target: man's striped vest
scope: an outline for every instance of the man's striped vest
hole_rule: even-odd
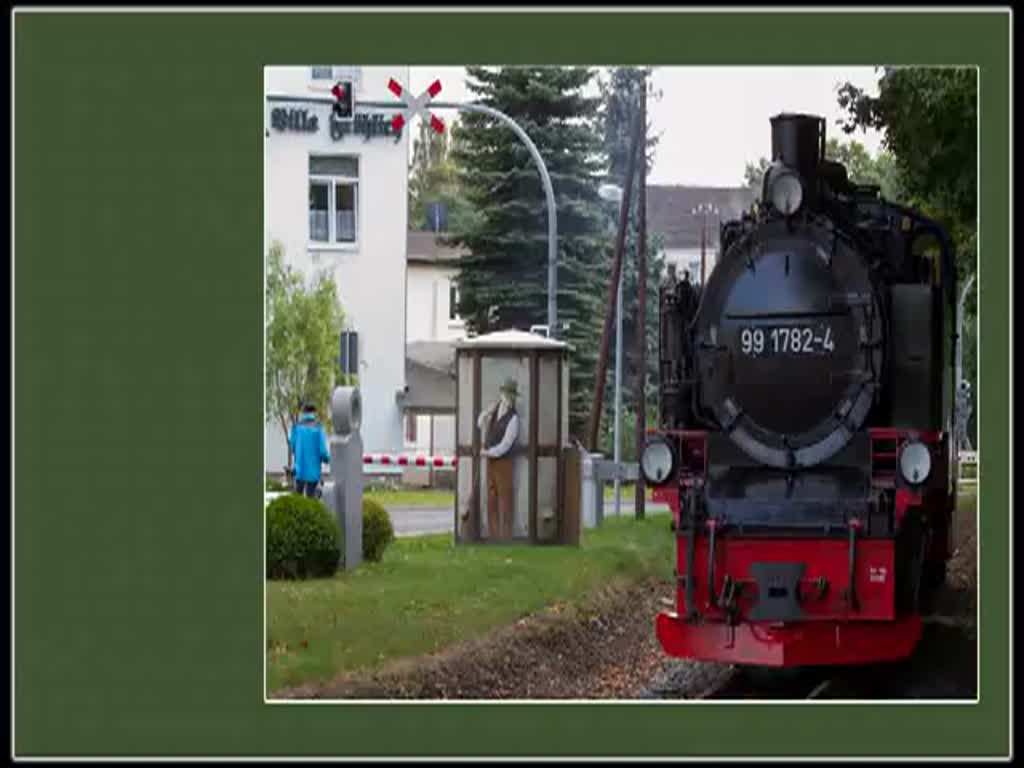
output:
[[[512,417],[516,412],[514,407],[511,407],[501,418],[497,418],[497,413],[491,420],[485,437],[484,448],[488,449],[492,448],[500,443],[504,437],[508,425]]]

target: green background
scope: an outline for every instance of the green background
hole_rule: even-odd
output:
[[[1008,227],[1009,14],[1003,13],[370,14],[16,13],[15,32],[15,370],[15,751],[16,755],[480,755],[1008,754],[1009,509],[1008,504],[1009,246]],[[263,66],[339,60],[361,63],[820,64],[975,64],[981,66],[981,452],[986,458],[981,501],[981,704],[873,706],[469,705],[270,705],[263,703],[262,445],[262,244]]]

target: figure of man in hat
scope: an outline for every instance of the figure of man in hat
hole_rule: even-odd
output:
[[[330,463],[330,455],[325,432],[317,417],[315,406],[308,402],[303,404],[299,421],[292,428],[289,437],[289,443],[294,459],[295,486],[296,492],[315,498],[321,478],[321,463]]]
[[[500,387],[498,400],[482,413],[478,420],[478,427],[482,433],[482,453],[487,459],[487,513],[489,538],[511,538],[514,503],[513,474],[513,459],[510,452],[518,437],[519,421],[514,404],[518,394],[516,381],[510,377]]]

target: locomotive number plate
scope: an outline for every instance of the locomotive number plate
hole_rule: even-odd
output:
[[[833,336],[829,325],[824,324],[813,327],[797,325],[742,327],[739,334],[740,349],[743,354],[750,356],[759,356],[779,354],[807,355],[824,355],[832,353],[835,347]]]

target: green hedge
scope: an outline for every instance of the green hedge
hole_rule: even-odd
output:
[[[395,538],[393,527],[389,515],[382,505],[372,499],[364,498],[362,503],[363,525],[363,556],[365,560],[379,562],[386,548]]]
[[[319,500],[292,493],[277,498],[266,507],[267,565],[267,576],[272,579],[286,578],[295,579],[332,576],[336,571],[341,555],[341,536],[335,519]]]

